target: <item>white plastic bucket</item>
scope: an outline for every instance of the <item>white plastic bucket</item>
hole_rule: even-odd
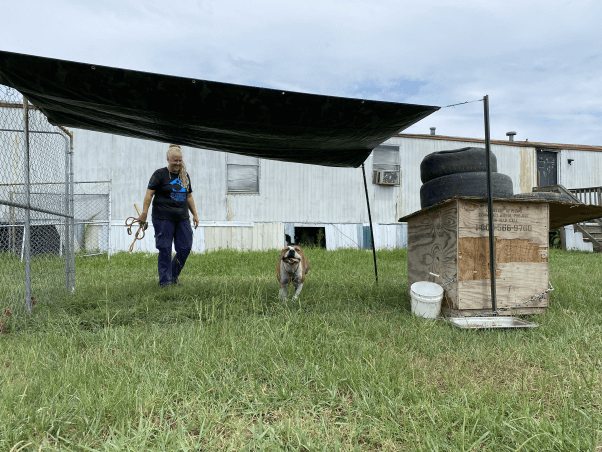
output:
[[[435,319],[438,317],[441,307],[441,303],[443,296],[443,288],[438,284],[432,282],[420,281],[412,284],[410,289],[411,303],[411,312],[416,315],[429,319]]]

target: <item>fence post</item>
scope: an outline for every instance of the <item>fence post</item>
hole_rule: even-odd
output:
[[[108,240],[107,238],[108,246],[108,259],[110,259],[111,253],[111,231],[112,209],[111,205],[112,201],[112,177],[109,181],[108,198]]]
[[[66,217],[64,217],[64,224],[63,239],[65,259],[65,287],[68,289],[70,285],[69,283],[70,279],[70,255],[71,257],[70,248],[70,229],[68,214],[69,216],[69,162],[70,140],[70,136],[65,136],[65,204],[64,208]]]
[[[14,206],[9,206],[9,224],[10,226],[9,230],[10,252],[16,255],[16,236],[15,223],[16,219]],[[12,202],[14,201],[14,192],[10,190],[9,195],[9,201]]]
[[[30,213],[30,173],[29,150],[29,107],[27,98],[23,95],[23,101],[24,111],[23,115],[24,129],[24,168],[25,202],[26,207],[25,212],[24,237],[23,241],[25,265],[25,301],[27,313],[31,313],[31,261],[30,220],[31,222]]]
[[[74,292],[75,282],[75,261],[74,257],[75,249],[74,237],[75,231],[74,195],[74,180],[73,157],[73,135],[71,135],[70,140],[69,165],[70,203],[70,213],[72,217],[71,220],[70,236],[71,248],[71,291]]]
[[[489,110],[489,99],[487,94],[483,97],[484,111],[485,140],[486,154],[486,171],[487,175],[486,179],[487,189],[488,219],[489,250],[490,252],[490,277],[492,310],[496,312],[496,267],[495,244],[495,231],[493,223],[493,209],[491,176],[490,153],[490,133]]]

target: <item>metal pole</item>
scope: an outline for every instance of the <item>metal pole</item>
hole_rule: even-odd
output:
[[[63,241],[65,249],[65,287],[69,289],[70,271],[70,244],[69,235],[70,228],[68,214],[69,216],[69,162],[70,140],[69,136],[65,136],[65,182],[64,180],[65,188],[65,204],[64,208],[66,217],[64,219]]]
[[[108,185],[109,185],[109,189],[108,191],[109,195],[109,199],[108,201],[109,203],[108,208],[109,206],[108,217],[108,259],[110,259],[111,253],[111,228],[112,212],[111,207],[112,199],[112,193],[111,189],[112,185],[112,178],[111,180]]]
[[[25,301],[27,313],[31,313],[31,263],[30,220],[30,172],[29,149],[29,108],[28,101],[23,95],[23,101],[24,111],[23,115],[24,127],[24,174],[25,202],[26,206],[25,213],[24,236],[23,240],[25,264],[25,287],[26,285]]]
[[[14,224],[15,224],[15,209],[12,205],[9,208],[9,224],[12,225],[9,230],[10,232],[10,252],[14,254],[16,253],[16,232]],[[9,195],[9,200],[12,202],[14,198],[14,192],[10,190]]]
[[[485,137],[486,153],[487,193],[488,215],[488,223],[490,259],[491,287],[491,292],[492,310],[496,312],[496,268],[495,245],[495,234],[493,222],[493,207],[491,181],[490,150],[490,135],[489,112],[489,103],[488,94],[483,97],[484,107]]]
[[[369,201],[365,171],[364,164],[362,164],[362,169],[364,185],[368,211],[369,218],[370,230],[372,244],[375,274],[376,281],[378,284],[377,264],[376,260],[375,245],[371,215]]]
[[[18,132],[15,135],[14,147],[13,168],[13,172],[12,185],[16,184],[18,176],[18,158],[19,154],[18,143]],[[16,254],[17,251],[16,246],[16,230],[14,226],[11,229],[11,252]],[[9,218],[10,224],[15,224],[15,209],[13,205],[9,209]],[[9,194],[9,201],[12,202],[15,200],[14,196],[15,192],[11,191]]]
[[[70,240],[71,244],[70,248],[71,254],[71,267],[70,271],[71,275],[71,290],[73,293],[75,286],[75,262],[74,257],[75,251],[74,226],[75,222],[74,207],[74,181],[73,158],[73,135],[71,135],[70,138],[69,166],[70,202],[71,225],[70,232]]]

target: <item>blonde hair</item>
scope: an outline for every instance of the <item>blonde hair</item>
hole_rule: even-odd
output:
[[[181,184],[184,188],[189,189],[190,184],[187,171],[183,161],[180,170],[178,174]],[[166,155],[168,159],[175,154],[183,155],[180,145],[170,144]]]

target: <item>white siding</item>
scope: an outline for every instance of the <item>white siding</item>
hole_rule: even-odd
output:
[[[326,246],[327,250],[334,250],[340,248],[359,248],[360,239],[358,237],[358,228],[356,224],[327,224],[325,227],[325,232]]]
[[[598,187],[602,186],[602,152],[563,150],[559,154],[558,159],[559,169],[560,167],[559,183],[568,188],[581,188]],[[573,159],[572,163],[568,165],[568,159]]]
[[[128,251],[134,239],[136,228],[132,230],[132,235],[127,235],[127,228],[123,222],[112,221],[111,226],[110,243],[111,253],[115,253],[121,251]],[[151,252],[156,253],[154,237],[154,229],[151,222],[145,232],[145,236],[142,240],[137,240],[134,246],[133,251]],[[195,236],[193,243],[196,238]]]
[[[361,168],[333,168],[265,160],[261,160],[260,175],[260,194],[246,194],[227,195],[226,153],[183,147],[184,159],[191,178],[194,199],[201,220],[223,221],[298,222],[313,219],[326,223],[333,222],[349,223],[368,221]],[[124,219],[135,214],[133,203],[141,205],[151,174],[157,169],[166,165],[166,144],[75,129],[75,152],[74,157],[76,181],[112,180],[113,194],[112,215],[114,219]],[[385,205],[383,212],[373,212],[376,217],[388,217],[393,222],[395,206]]]
[[[128,251],[134,239],[137,228],[132,228],[132,235],[127,235],[127,228],[123,222],[113,221],[112,223],[110,241],[111,253],[122,251]],[[146,252],[157,253],[154,236],[155,232],[151,221],[145,233],[145,237],[141,240],[137,240],[134,245],[133,252]],[[202,226],[195,229],[193,227],[193,243],[192,252],[201,253],[205,252],[205,245],[204,234],[205,230]]]
[[[335,168],[265,160],[260,160],[259,194],[227,194],[226,153],[183,147],[184,159],[191,178],[194,197],[200,220],[205,224],[195,232],[194,252],[201,252],[222,248],[253,249],[282,248],[284,239],[284,224],[312,224],[326,227],[327,248],[358,247],[361,242],[361,226],[369,223],[361,168]],[[75,152],[74,156],[76,181],[112,180],[112,217],[116,226],[111,234],[111,250],[128,249],[132,238],[125,233],[124,219],[135,214],[133,203],[142,204],[149,178],[155,170],[166,165],[167,144],[74,129]],[[484,147],[480,143],[400,136],[391,138],[382,144],[400,147],[401,182],[399,186],[372,185],[372,155],[365,162],[366,175],[377,249],[404,246],[407,242],[407,231],[395,224],[399,218],[420,209],[420,161],[432,152],[470,147]],[[531,191],[537,180],[535,147],[492,144],[492,150],[497,157],[498,171],[512,177],[515,193]],[[559,153],[559,182],[569,188],[602,186],[602,152],[564,151]],[[136,248],[155,252],[152,229],[148,229],[145,244],[137,243]],[[568,165],[569,158],[573,159],[572,165]]]
[[[593,252],[593,244],[590,242],[583,242],[583,233],[575,231],[573,225],[569,225],[564,227],[565,240],[566,250],[577,250]]]
[[[266,160],[260,160],[260,194],[227,194],[226,153],[183,147],[184,159],[191,178],[195,201],[200,219],[216,221],[293,222],[314,222],[339,224],[366,223],[368,219],[361,168],[335,168]],[[133,204],[142,202],[150,176],[155,170],[166,165],[165,154],[168,145],[159,143],[75,129],[75,168],[76,180],[88,181],[113,179],[113,219],[124,219],[133,214]],[[373,223],[395,223],[402,216],[420,209],[419,192],[421,184],[419,170],[422,159],[431,152],[479,145],[474,143],[399,137],[388,139],[384,144],[400,146],[401,186],[381,186],[372,184],[372,155],[366,160],[366,173]],[[536,178],[534,149],[515,146],[491,145],[498,161],[498,171],[506,174],[513,178],[515,192],[528,191]]]
[[[199,253],[221,249],[259,250],[278,249],[283,248],[284,228],[283,223],[264,223],[234,222],[230,225],[226,222],[206,222],[193,231],[193,243],[192,252]],[[123,222],[113,221],[111,231],[111,252],[128,251],[134,239],[135,229],[132,235],[127,235],[127,229]],[[135,242],[134,251],[139,251],[156,253],[153,225],[149,222],[149,226],[143,239]]]
[[[359,236],[363,228],[370,226],[367,224],[325,224],[326,244],[326,249],[331,250],[342,248],[360,248],[362,244],[362,238]],[[377,250],[386,249],[402,248],[407,246],[407,224],[374,224],[373,234]]]
[[[402,248],[407,246],[407,225],[405,224],[390,225],[384,224],[374,225],[374,239],[377,250],[384,249]]]
[[[284,223],[255,223],[251,227],[231,226],[227,226],[205,227],[205,235],[206,251],[212,251],[220,249],[258,250],[281,249],[284,245]]]

